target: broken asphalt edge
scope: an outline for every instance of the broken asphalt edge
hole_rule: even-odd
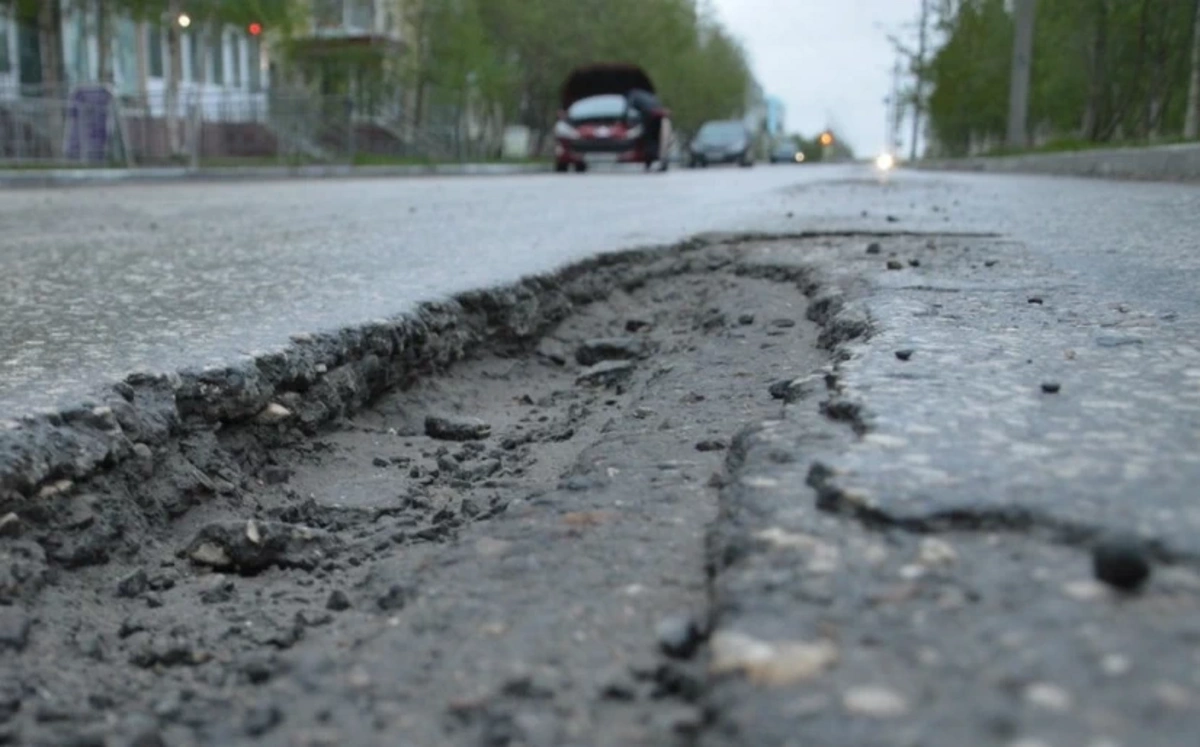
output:
[[[705,234],[673,244],[607,253],[508,285],[462,293],[450,299],[425,302],[408,313],[334,331],[294,336],[282,349],[245,357],[226,365],[167,373],[134,373],[116,384],[100,386],[87,400],[65,408],[0,420],[0,517],[21,513],[38,501],[75,490],[76,486],[96,476],[116,471],[126,462],[166,459],[171,446],[196,429],[248,428],[258,441],[278,442],[289,428],[311,435],[319,426],[359,410],[386,392],[407,385],[483,348],[528,348],[554,324],[566,317],[574,306],[602,299],[615,289],[633,287],[659,274],[678,273],[698,250],[756,240],[803,239],[830,235],[879,236],[896,234],[807,232],[791,234]],[[836,330],[841,322],[831,319],[826,326]],[[838,333],[828,332],[822,338],[832,341]]]
[[[169,167],[94,169],[0,169],[0,188],[38,187],[124,183],[176,181],[253,181],[298,178],[302,179],[439,176],[497,176],[552,173],[554,164],[548,163],[477,163],[425,164],[383,166],[318,165],[261,167],[215,167],[209,168]]]
[[[1181,144],[1158,146],[1086,150],[1080,151],[950,159],[931,159],[914,162],[906,167],[926,171],[968,171],[990,173],[1031,174],[1145,181],[1200,183],[1200,143]]]

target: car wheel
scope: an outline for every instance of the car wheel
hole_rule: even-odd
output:
[[[588,168],[588,164],[580,162],[573,165],[576,173],[585,173]]]
[[[567,173],[569,169],[570,164],[565,162],[556,162],[555,167],[555,172],[560,173]]]

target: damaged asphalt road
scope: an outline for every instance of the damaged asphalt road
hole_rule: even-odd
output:
[[[0,431],[0,743],[45,745],[374,744],[533,745],[985,745],[1031,747],[1191,744],[1200,726],[1196,520],[1198,353],[1186,298],[1119,294],[1033,240],[989,235],[978,221],[961,220],[965,232],[717,237],[590,260],[556,273],[426,306],[404,319],[300,339],[290,350],[199,374],[133,377],[89,406]],[[949,206],[938,181],[886,191],[881,200]],[[1129,270],[1137,283],[1151,277],[1154,255]],[[1134,537],[1101,554],[1093,551],[1113,533]],[[873,188],[854,181],[831,192]]]

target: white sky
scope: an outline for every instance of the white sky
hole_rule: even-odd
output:
[[[766,94],[781,98],[785,106],[785,129],[810,136],[827,126],[835,127],[861,157],[882,150],[886,137],[886,110],[883,101],[890,93],[895,54],[886,37],[890,32],[915,45],[916,26],[921,0],[710,0],[728,29],[745,44],[757,77]]]

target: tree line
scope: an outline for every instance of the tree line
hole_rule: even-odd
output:
[[[741,117],[757,87],[744,49],[701,0],[572,0],[567,10],[560,0],[397,0],[392,10],[402,18],[408,44],[388,54],[369,79],[377,94],[402,90],[415,93],[415,118],[438,104],[462,103],[470,98],[505,123],[522,123],[541,133],[554,121],[561,84],[571,68],[596,61],[627,61],[646,68],[680,129],[688,133],[709,118]],[[111,32],[111,19],[119,15],[162,24],[167,32],[168,97],[176,94],[181,76],[180,28],[172,21],[185,11],[190,18],[189,33],[230,23],[263,22],[268,40],[287,62],[303,65],[304,46],[294,43],[313,10],[313,0],[0,0],[0,5],[15,8],[20,20],[37,25],[41,45],[43,87],[47,96],[64,96],[62,17],[68,10],[81,10],[97,21],[102,49]],[[345,76],[347,85],[362,86],[364,76]],[[102,61],[101,80],[112,74]],[[348,57],[342,69],[361,62]],[[337,65],[326,57],[320,65]]]
[[[1153,142],[1196,138],[1200,104],[1200,0],[1036,0],[1028,107],[1028,132],[1034,145],[1068,147],[1090,143]],[[944,40],[928,60],[914,60],[913,72],[927,83],[928,99],[919,103],[928,114],[930,131],[937,149],[947,156],[996,150],[1006,137],[1015,22],[1004,0],[943,0],[934,12],[935,28]]]

